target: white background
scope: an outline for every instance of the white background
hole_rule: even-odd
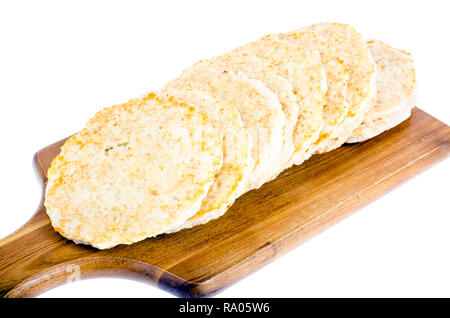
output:
[[[70,2],[53,1],[2,1],[0,5],[0,98],[1,174],[0,191],[2,208],[0,214],[0,237],[4,237],[19,227],[34,213],[40,198],[41,189],[36,181],[31,165],[32,156],[37,150],[78,131],[95,112],[104,107],[123,102],[146,91],[158,88],[186,67],[200,59],[219,54],[269,33],[287,31],[313,23],[332,21],[352,24],[367,38],[377,38],[414,54],[420,91],[418,103],[420,107],[446,123],[450,124],[449,80],[450,70],[448,33],[450,26],[448,1],[258,1],[217,1],[76,1]],[[403,296],[450,296],[450,159],[439,164],[291,252],[244,279],[219,295],[224,297]],[[170,295],[146,284],[122,279],[105,278],[82,281],[59,287],[43,294],[44,297],[165,297]]]

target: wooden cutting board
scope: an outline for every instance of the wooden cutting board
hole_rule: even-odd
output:
[[[437,162],[449,156],[450,127],[416,108],[409,120],[369,141],[357,144],[343,146],[329,153],[312,158],[302,165],[286,170],[278,178],[259,189],[243,195],[224,216],[207,224],[168,235],[162,235],[127,246],[120,246],[102,251],[85,245],[77,245],[54,232],[42,203],[34,216],[22,228],[0,241],[0,295],[10,297],[31,297],[58,285],[80,279],[98,276],[122,276],[139,279],[157,286],[179,296],[202,297],[213,295],[255,270],[297,246],[303,242]],[[58,153],[63,140],[40,150],[35,156],[34,161],[38,176],[45,186],[46,173],[51,161]]]

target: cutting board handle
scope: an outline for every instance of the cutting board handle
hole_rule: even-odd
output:
[[[65,282],[75,281],[81,278],[81,268],[78,260],[65,260],[64,252],[57,255],[50,255],[48,252],[53,249],[59,249],[64,246],[64,241],[56,233],[47,231],[50,225],[50,221],[45,212],[42,200],[41,199],[40,207],[33,217],[24,225],[13,233],[0,241],[0,294],[9,297],[24,297],[36,295],[50,288]]]
[[[43,247],[48,244],[52,244],[47,236],[40,235],[42,228],[49,225],[49,221],[44,212],[41,206],[33,217],[24,225],[16,231],[0,241],[0,287],[1,295],[5,295],[8,291],[24,282],[26,278],[36,273],[47,269],[46,254],[47,249]],[[32,281],[28,286],[31,288],[37,283]],[[26,287],[21,293],[27,294]],[[39,268],[32,268],[37,264]],[[43,279],[46,275],[40,275]]]
[[[48,229],[50,222],[42,206],[37,213],[23,226],[18,230],[0,241],[0,296],[9,297],[33,297],[57,286],[87,278],[107,276],[121,276],[146,282],[167,289],[172,285],[180,285],[180,279],[154,266],[124,257],[111,256],[105,255],[93,256],[88,246],[81,245],[77,246],[72,242],[65,239],[55,232],[49,232],[54,235],[48,235]],[[47,235],[40,235],[45,231]]]

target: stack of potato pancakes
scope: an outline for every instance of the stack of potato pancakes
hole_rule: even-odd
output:
[[[321,23],[287,33],[269,35],[219,56],[200,61],[182,72],[180,76],[159,89],[123,104],[103,109],[90,120],[82,131],[67,140],[49,169],[45,197],[46,210],[56,231],[77,243],[89,244],[102,250],[120,244],[129,244],[164,233],[174,232],[208,222],[223,215],[239,196],[277,177],[280,172],[294,165],[300,165],[312,155],[328,152],[344,144],[367,140],[399,124],[410,116],[415,96],[415,72],[410,54],[377,41],[367,41],[351,26],[338,23]]]

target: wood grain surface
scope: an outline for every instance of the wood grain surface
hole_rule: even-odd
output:
[[[162,235],[127,246],[121,245],[111,249],[102,251],[88,246],[78,245],[62,237],[53,230],[42,203],[34,216],[20,229],[0,241],[0,295],[8,297],[31,297],[58,285],[76,280],[99,276],[123,276],[148,282],[179,296],[192,297],[203,297],[215,294],[245,276],[297,246],[303,242],[437,162],[449,156],[450,127],[415,107],[411,118],[400,125],[366,142],[343,146],[329,153],[313,157],[302,165],[287,170],[273,181],[242,196],[224,216],[206,224],[168,235]],[[35,166],[44,187],[46,173],[51,161],[58,153],[63,140],[39,151],[35,156]]]

